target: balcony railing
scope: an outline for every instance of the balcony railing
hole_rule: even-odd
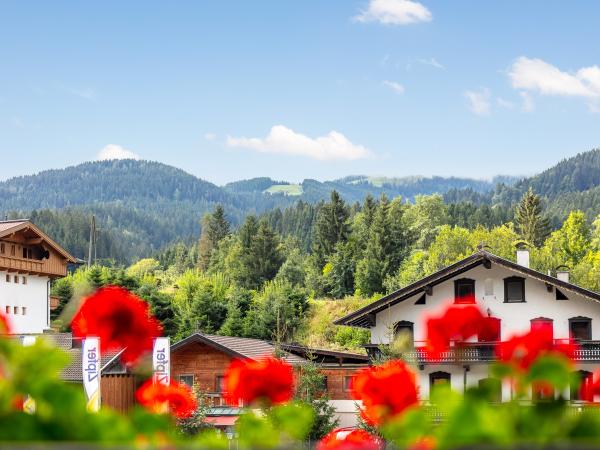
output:
[[[487,342],[461,343],[452,347],[435,359],[427,358],[422,342],[415,342],[415,348],[399,354],[400,357],[408,362],[415,364],[435,363],[439,364],[448,363],[463,363],[490,362],[496,360],[496,348],[500,342]],[[576,361],[593,362],[600,361],[600,341],[578,341],[579,348],[575,350],[573,359]],[[388,345],[367,344],[365,347],[371,360],[375,360],[380,359]],[[555,340],[556,343],[564,342],[564,340]]]
[[[5,269],[17,271],[30,272],[34,272],[39,273],[44,271],[44,264],[42,261],[29,259],[18,258],[14,257],[0,256],[0,267]]]

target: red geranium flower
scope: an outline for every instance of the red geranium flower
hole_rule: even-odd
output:
[[[442,353],[448,350],[450,346],[450,341],[465,341],[474,336],[490,334],[491,321],[483,315],[478,307],[472,304],[462,305],[450,305],[440,317],[431,317],[426,320],[426,326],[427,334],[425,350],[427,358],[431,360],[439,359],[442,355]]]
[[[294,385],[293,369],[290,364],[282,360],[271,357],[266,357],[256,360],[234,360],[230,365],[225,376],[226,392],[230,401],[234,403],[241,401],[248,404],[258,401],[267,402],[271,404],[278,404],[286,402],[292,397]]]
[[[335,429],[322,438],[316,446],[316,450],[379,450],[383,448],[383,443],[381,439],[372,435],[364,430],[360,429],[348,430],[350,429]]]
[[[11,329],[8,318],[2,313],[0,313],[0,335],[9,334],[11,334]]]
[[[401,413],[418,402],[418,392],[415,381],[415,375],[403,361],[395,360],[379,366],[375,366],[363,369],[358,372],[352,385],[353,398],[363,401],[362,416],[371,424],[379,425]]]
[[[84,299],[71,323],[74,336],[79,337],[94,336],[99,338],[102,351],[118,350],[124,349],[121,358],[125,363],[132,363],[136,361],[145,353],[151,351],[153,344],[153,339],[161,335],[161,325],[149,314],[148,303],[123,288],[115,286],[109,286],[97,290],[94,294]]]
[[[567,357],[570,361],[573,357],[575,352],[578,348],[577,344],[570,340],[565,343],[555,344],[553,339],[552,330],[548,327],[542,327],[520,335],[516,335],[496,347],[496,354],[499,360],[509,364],[520,370],[525,371],[540,357],[550,355]]]
[[[180,419],[187,418],[193,415],[197,407],[197,402],[191,390],[188,386],[179,383],[173,382],[169,385],[159,383],[155,383],[150,379],[145,382],[136,392],[136,400],[143,406],[154,413],[162,413],[169,409],[175,417]]]

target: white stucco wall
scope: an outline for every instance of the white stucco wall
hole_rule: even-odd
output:
[[[362,405],[361,401],[351,400],[329,400],[329,404],[335,408],[335,415],[339,421],[338,426],[342,428],[347,427],[356,427],[358,424],[359,414],[359,410]]]
[[[524,276],[520,273],[493,264],[491,270],[480,266],[433,287],[433,296],[426,296],[426,305],[417,305],[413,304],[422,294],[422,292],[377,314],[376,319],[376,326],[371,328],[371,343],[376,344],[389,343],[390,331],[396,322],[403,320],[414,322],[414,341],[421,341],[425,340],[424,318],[428,314],[438,314],[443,305],[454,300],[454,280],[462,278],[476,279],[475,294],[477,302],[483,311],[490,310],[492,315],[501,319],[501,337],[503,341],[513,334],[525,332],[530,329],[530,320],[541,316],[554,319],[554,338],[560,339],[569,337],[569,318],[580,316],[592,318],[592,340],[600,340],[600,303],[565,290],[561,290],[570,300],[556,300],[554,291],[548,292],[545,283],[525,276],[525,303],[504,303],[504,278],[512,276]],[[492,279],[494,295],[484,296],[485,279]]]
[[[539,317],[553,318],[554,339],[569,338],[569,318],[580,316],[592,318],[592,340],[600,340],[600,303],[565,290],[561,290],[570,300],[556,300],[555,288],[549,293],[544,282],[533,279],[515,271],[493,264],[491,270],[479,266],[433,287],[432,295],[426,297],[426,304],[422,305],[413,304],[422,296],[422,292],[377,314],[375,326],[371,328],[371,344],[384,344],[389,343],[392,328],[396,322],[404,320],[414,323],[414,341],[424,341],[425,337],[424,319],[429,315],[438,315],[445,304],[452,303],[454,299],[454,279],[468,278],[476,280],[475,287],[475,295],[478,305],[485,311],[490,310],[493,317],[501,318],[501,339],[505,340],[514,334],[530,331],[530,320]],[[456,390],[462,392],[464,388],[464,365],[426,364],[417,370],[420,398],[426,401],[429,397],[429,374],[439,371],[451,373],[451,387]],[[525,278],[525,303],[504,303],[504,277],[520,276]],[[467,386],[476,385],[480,379],[488,377],[488,363],[470,363],[466,378]],[[575,368],[594,372],[600,368],[600,364],[581,362]],[[509,383],[504,383],[502,391],[503,400],[511,399],[511,388]],[[485,295],[485,279],[492,279],[494,295]],[[564,396],[570,396],[567,391]]]
[[[0,271],[0,311],[5,314],[9,321],[13,332],[17,334],[26,333],[41,333],[48,328],[48,312],[49,278],[33,275],[9,273],[10,277],[10,282],[5,281],[7,273]],[[19,283],[14,283],[14,277],[16,274],[19,278]],[[22,284],[22,278],[24,275],[27,280],[27,284]],[[6,307],[9,306],[9,314],[6,314]],[[14,314],[14,307],[17,307],[17,314]],[[23,307],[27,309],[23,316]]]

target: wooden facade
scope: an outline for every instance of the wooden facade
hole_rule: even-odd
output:
[[[136,377],[132,374],[103,374],[101,377],[101,401],[102,407],[107,407],[123,413],[129,411],[135,404],[135,393],[137,386],[137,382]]]
[[[25,220],[21,221],[10,221],[0,222],[0,270],[12,272],[46,276],[53,278],[63,277],[67,275],[67,264],[77,262],[75,258],[63,249],[31,222]]]

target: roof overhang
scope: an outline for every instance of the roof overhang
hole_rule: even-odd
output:
[[[478,266],[483,265],[488,268],[495,264],[550,285],[569,291],[600,303],[600,294],[573,284],[520,265],[492,254],[484,250],[482,250],[416,282],[392,293],[362,308],[335,321],[334,324],[368,328],[374,326],[376,314],[421,292],[425,293],[435,286],[472,269]]]
[[[28,220],[23,220],[21,221],[14,221],[14,226],[3,229],[0,233],[0,238],[9,236],[20,231],[30,230],[37,234],[41,240],[62,256],[69,262],[77,264],[78,260],[53,240],[34,224]]]
[[[193,343],[199,343],[208,345],[231,356],[235,358],[245,359],[249,359],[248,357],[227,347],[222,345],[199,333],[195,333],[171,345],[171,351],[175,352]]]

